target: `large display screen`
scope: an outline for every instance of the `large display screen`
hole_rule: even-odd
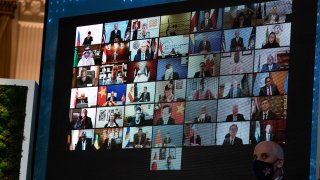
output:
[[[70,83],[66,100],[62,100],[68,113],[56,120],[61,121],[58,146],[63,157],[75,162],[83,162],[84,166],[80,164],[74,164],[85,171],[85,165],[102,172],[105,165],[110,171],[124,172],[127,168],[130,173],[137,172],[138,176],[146,178],[144,173],[161,179],[169,175],[190,173],[192,169],[211,168],[204,177],[223,177],[227,171],[236,172],[240,177],[253,178],[251,163],[253,147],[261,141],[272,141],[284,147],[287,141],[287,133],[288,99],[294,98],[289,95],[289,73],[291,66],[292,0],[275,1],[241,4],[230,6],[197,7],[175,13],[159,12],[147,13],[127,14],[119,12],[119,17],[105,17],[100,14],[77,18],[68,29],[60,26],[60,31],[72,36],[73,41],[64,41],[63,34],[58,35],[66,48],[60,48],[58,54],[69,54],[63,60],[68,66],[63,68]],[[120,174],[120,178],[128,178],[130,174]],[[239,168],[238,172],[232,168]]]

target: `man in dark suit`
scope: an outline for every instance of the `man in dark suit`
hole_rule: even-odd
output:
[[[230,49],[232,51],[244,50],[244,46],[243,39],[244,38],[240,37],[240,33],[239,30],[236,30],[235,33],[235,37],[231,40]]]
[[[92,129],[93,127],[91,118],[87,116],[87,109],[82,109],[81,114],[81,116],[79,116],[76,122],[73,127],[73,129]]]
[[[143,133],[141,128],[139,128],[138,133],[134,134],[134,140],[133,144],[134,142],[133,147],[136,148],[141,148],[145,147],[146,143],[147,143],[146,140],[146,133]]]
[[[243,145],[243,142],[241,138],[236,137],[236,136],[238,129],[237,125],[236,124],[232,124],[229,128],[229,136],[225,136],[227,137],[225,138],[222,145]]]
[[[143,126],[145,121],[145,116],[143,112],[142,111],[140,106],[139,106],[135,108],[135,112],[134,116],[131,117],[130,126]]]
[[[281,180],[284,180],[283,176],[284,172],[283,168],[284,162],[284,153],[282,148],[279,144],[272,141],[263,141],[261,142],[255,146],[253,156],[254,161],[253,162],[253,169],[255,176],[259,179]]]
[[[200,71],[199,71],[194,74],[194,78],[197,78],[210,77],[210,73],[209,72],[205,70],[205,63],[203,62],[201,62],[199,66],[200,67]]]
[[[211,121],[211,117],[208,113],[207,115],[207,111],[206,106],[202,106],[200,109],[200,113],[198,117],[195,118],[195,122],[193,123],[210,123]]]
[[[147,41],[146,43],[145,41],[141,43],[141,47],[140,48],[137,52],[137,53],[134,57],[134,61],[149,60],[151,59],[151,55],[147,49],[148,49]]]
[[[113,90],[111,93],[111,96],[107,98],[107,101],[110,102],[116,102],[117,100],[116,96],[115,95]]]
[[[267,124],[265,130],[265,132],[260,135],[260,141],[275,141],[275,134],[271,133],[272,129],[271,125],[269,124]]]
[[[205,15],[204,19],[201,23],[200,26],[200,30],[203,31],[207,31],[213,29],[213,23],[211,19],[210,18],[210,13],[209,11],[205,11]]]
[[[226,119],[226,122],[239,121],[245,121],[243,114],[238,113],[238,106],[236,103],[234,106],[233,104],[232,114],[228,115]]]
[[[203,40],[200,41],[198,49],[198,53],[206,53],[211,52],[211,45],[209,41],[208,42],[208,38],[206,34],[203,34]]]
[[[237,81],[233,81],[232,87],[230,89],[227,96],[225,97],[228,98],[234,98],[241,97],[242,95],[242,89],[238,86],[238,82]]]
[[[167,105],[163,105],[165,106],[162,106],[162,117],[158,119],[156,124],[159,125],[174,125],[175,123],[175,118],[174,120],[171,116],[172,110],[171,106]]]
[[[137,101],[142,102],[149,102],[150,100],[150,92],[147,91],[147,87],[144,87],[144,90],[142,94],[141,92],[141,94]]]
[[[76,151],[88,151],[92,150],[93,146],[92,145],[92,140],[93,139],[87,138],[86,133],[84,130],[81,135],[82,136],[80,136],[75,148]]]
[[[191,146],[197,145],[201,145],[201,139],[200,135],[196,135],[196,138],[195,135],[192,135],[189,140]]]
[[[267,57],[267,62],[265,65],[264,63],[261,69],[261,72],[265,72],[276,71],[280,70],[280,65],[274,62],[274,58],[273,56],[269,54]]]
[[[264,96],[279,95],[280,93],[277,86],[274,84],[272,84],[271,79],[270,77],[266,77],[265,80],[265,86],[261,87],[260,89],[259,96]]]
[[[163,145],[166,147],[169,147],[172,142],[172,140],[170,136],[170,133],[168,132],[167,131],[166,136],[163,141]]]
[[[259,119],[257,120],[263,120],[276,119],[276,114],[269,109],[270,103],[269,105],[269,100],[266,98],[262,100],[261,103],[261,109],[262,109],[259,113],[257,118]]]
[[[114,25],[114,30],[111,31],[110,39],[110,43],[113,43],[122,41],[121,36],[121,32],[122,31],[118,30],[118,25],[116,22]]]

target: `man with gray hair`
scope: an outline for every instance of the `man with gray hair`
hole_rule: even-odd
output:
[[[284,180],[283,176],[284,172],[283,170],[284,160],[284,153],[282,147],[278,144],[272,141],[263,141],[258,144],[255,147],[253,155],[253,170],[258,180]]]

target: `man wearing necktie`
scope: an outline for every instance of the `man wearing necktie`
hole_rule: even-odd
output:
[[[232,124],[229,128],[229,132],[226,136],[222,145],[243,145],[243,142],[241,138],[236,137],[237,132],[238,130],[238,126],[236,124]]]
[[[198,78],[209,77],[210,76],[209,72],[205,69],[205,64],[206,63],[202,62],[199,64],[200,70],[194,74],[194,78]]]
[[[210,18],[210,11],[205,11],[204,17],[205,16],[203,21],[202,21],[200,25],[200,29],[201,31],[205,31],[213,29],[213,23],[211,19]]]
[[[143,43],[142,41],[140,48],[137,52],[137,53],[134,57],[134,61],[146,60],[150,60],[151,58],[151,56],[147,50],[148,46],[147,42],[145,40]]]
[[[243,38],[241,37],[240,36],[240,32],[241,31],[237,30],[235,32],[235,37],[231,40],[230,49],[232,51],[234,51],[243,50],[244,48]]]
[[[87,138],[86,133],[84,130],[81,134],[81,136],[80,136],[75,148],[75,150],[80,151],[87,151],[92,150],[92,142],[91,138]]]
[[[279,95],[280,93],[278,89],[277,85],[273,84],[271,79],[270,77],[266,77],[265,80],[265,86],[261,87],[260,89],[259,96],[264,96]]]
[[[273,55],[271,54],[270,53],[267,57],[267,63],[262,65],[261,72],[265,72],[276,71],[280,70],[280,66],[276,61],[275,63],[275,59]]]
[[[118,23],[115,23],[114,26],[114,30],[111,31],[110,38],[110,43],[114,43],[122,41],[121,36],[121,32],[122,31],[118,30]]]
[[[276,118],[276,114],[272,111],[271,112],[270,107],[269,100],[266,98],[262,100],[261,103],[261,109],[262,109],[260,113],[259,112],[259,116],[258,119],[261,120],[265,120],[274,119]]]

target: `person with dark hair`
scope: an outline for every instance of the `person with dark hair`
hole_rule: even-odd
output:
[[[230,63],[229,75],[230,74],[239,74],[244,73],[243,63],[240,60],[240,53],[239,51],[235,51],[234,53],[233,51],[233,62]]]
[[[257,119],[259,120],[263,120],[276,119],[276,115],[271,109],[270,111],[270,107],[269,100],[266,98],[265,98],[261,100],[261,110],[258,115]]]
[[[85,37],[82,45],[91,45],[92,41],[93,41],[93,37],[91,35],[91,31],[88,31],[87,36]]]
[[[259,96],[264,96],[279,95],[280,93],[277,86],[271,82],[273,81],[271,79],[269,76],[265,78],[265,86],[261,87],[260,89]]]
[[[200,108],[200,112],[198,116],[198,118],[197,116],[194,120],[194,123],[210,123],[211,121],[211,117],[208,113],[207,115],[207,110],[206,106],[201,106]]]
[[[92,84],[93,82],[93,81],[92,77],[87,74],[87,70],[86,68],[82,68],[80,72],[80,76],[78,77],[77,78],[77,87],[87,87],[88,84]]]
[[[167,158],[166,164],[164,164],[162,168],[159,169],[161,170],[175,170],[175,168],[172,163],[172,158],[173,157],[169,156]]]
[[[142,128],[139,128],[138,132],[135,135],[134,133],[134,138],[133,147],[136,148],[143,148],[145,147],[147,142],[146,133],[143,133]]]
[[[238,126],[236,124],[232,124],[229,128],[229,136],[225,136],[227,137],[225,138],[222,145],[243,145],[243,142],[241,138],[236,137],[237,132],[238,130]]]
[[[73,129],[92,129],[93,127],[91,118],[87,116],[87,112],[88,113],[87,109],[82,109],[81,111],[81,115],[79,116],[78,117],[76,122],[73,127]]]
[[[232,28],[238,28],[247,27],[248,25],[246,23],[246,18],[243,12],[240,12],[236,19],[235,20],[235,21]]]
[[[262,49],[271,48],[275,48],[280,47],[279,43],[277,42],[277,38],[275,33],[273,32],[272,32],[268,35],[268,39],[266,43],[262,45]]]
[[[148,32],[148,24],[147,23],[143,23],[141,28],[141,32],[138,34],[138,39],[143,39],[150,38],[150,32]]]
[[[162,75],[162,80],[175,80],[179,79],[179,75],[176,71],[175,73],[173,67],[171,64],[167,64],[165,67],[165,72],[163,76]]]
[[[137,101],[140,102],[149,102],[150,100],[150,92],[147,91],[147,87],[144,87],[144,89]]]
[[[171,102],[175,100],[173,92],[173,85],[170,81],[170,84],[167,84],[165,87],[164,91],[164,95],[161,97],[160,95],[160,100],[158,101],[163,102]]]
[[[271,12],[265,17],[266,23],[267,24],[271,24],[278,23],[279,19],[279,15],[278,13],[277,6],[273,6]]]
[[[193,94],[193,100],[200,100],[213,99],[215,97],[212,93],[210,89],[208,87],[207,80],[206,78],[202,78],[200,81],[200,89],[196,90]]]
[[[81,135],[82,136],[80,136],[75,148],[76,151],[89,151],[93,149],[92,143],[92,139],[91,138],[87,138],[86,133],[84,130]]]
[[[109,115],[109,119],[105,126],[103,127],[106,128],[110,127],[114,127],[118,128],[119,126],[116,121],[116,117],[117,118],[115,113],[113,112],[112,111]]]
[[[174,120],[171,116],[172,111],[172,107],[169,105],[165,105],[163,106],[162,107],[162,111],[161,115],[162,117],[157,120],[157,125],[174,125],[175,123],[175,118]]]
[[[201,23],[200,26],[200,30],[203,31],[207,31],[213,29],[213,23],[211,19],[210,18],[210,11],[205,11],[204,14],[204,19]]]
[[[118,77],[118,65],[114,65],[112,68],[111,72],[111,76],[110,78],[106,80],[104,85],[118,84],[122,84],[123,82],[123,80],[122,79]]]
[[[114,26],[114,30],[111,31],[110,37],[110,41],[108,42],[113,43],[114,43],[122,41],[121,34],[121,32],[118,28],[118,23],[115,23]]]
[[[200,54],[207,53],[211,52],[211,45],[209,40],[208,39],[207,35],[204,33],[202,35],[203,39],[199,42],[198,50],[197,53],[202,53]]]
[[[135,113],[131,118],[130,124],[128,125],[133,126],[143,126],[145,121],[145,115],[142,111],[141,107],[140,106],[136,106],[138,107],[135,107]]]
[[[167,131],[166,136],[163,140],[163,146],[165,147],[169,147],[170,145],[171,143],[172,145],[172,140],[170,136],[170,133],[168,132]]]
[[[284,164],[284,153],[282,147],[278,144],[272,141],[262,141],[255,146],[253,156],[253,170],[255,175],[258,180],[284,180],[284,172],[283,168]]]
[[[205,64],[206,63],[202,62],[199,64],[200,70],[194,74],[194,78],[195,78],[210,77],[210,73],[206,70],[205,65]]]

